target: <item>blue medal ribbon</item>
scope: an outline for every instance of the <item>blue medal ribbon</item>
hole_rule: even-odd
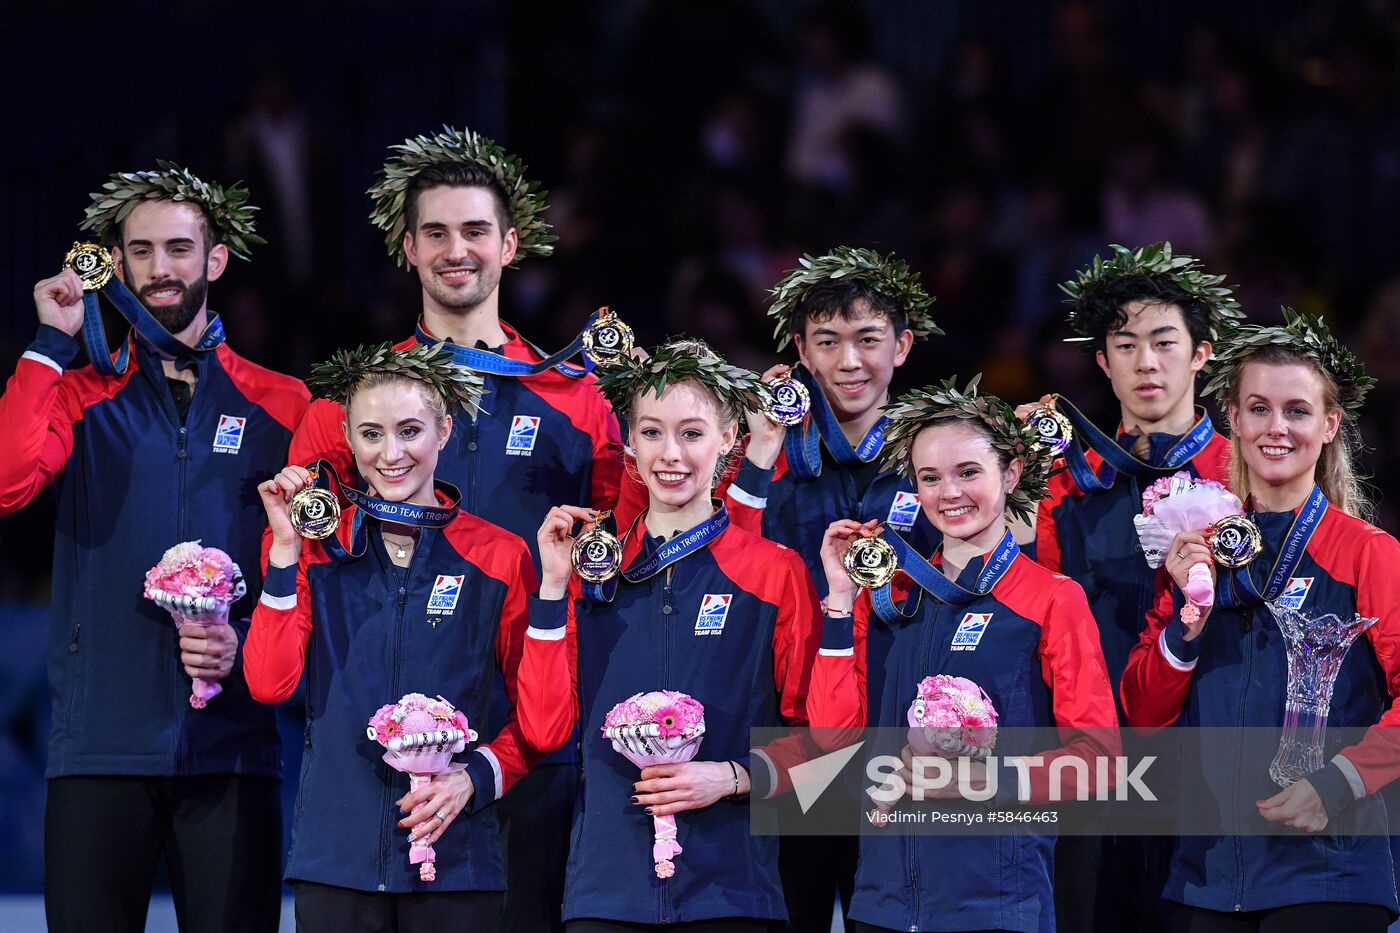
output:
[[[784,444],[789,469],[800,479],[813,479],[821,474],[821,445],[824,444],[836,462],[844,466],[854,466],[874,460],[881,452],[889,417],[883,416],[870,428],[857,446],[853,448],[842,432],[823,392],[812,375],[802,366],[796,366],[791,373],[808,388],[811,399],[811,414],[800,428],[787,431]]]
[[[1213,424],[1204,407],[1196,405],[1197,420],[1192,428],[1173,443],[1159,466],[1139,459],[1099,429],[1067,399],[1057,396],[1055,408],[1071,421],[1076,437],[1065,452],[1066,463],[1077,485],[1086,493],[1101,492],[1112,487],[1119,471],[1140,479],[1151,480],[1173,473],[1191,461],[1216,436]],[[1101,456],[1103,462],[1097,475],[1087,461],[1080,439]]]
[[[716,511],[711,516],[689,530],[670,539],[648,555],[644,549],[620,574],[601,584],[583,583],[583,597],[593,603],[611,603],[616,594],[617,587],[620,579],[630,583],[638,583],[651,577],[688,556],[707,547],[729,527],[730,521],[726,508],[721,500],[711,499]],[[623,541],[624,548],[644,518],[640,514],[634,521]]]
[[[461,499],[460,491],[452,484],[436,479],[433,487],[444,494],[454,504],[447,506],[427,506],[405,502],[389,502],[344,484],[331,464],[324,459],[306,468],[316,474],[314,485],[319,488],[339,493],[359,509],[353,519],[350,550],[344,547],[335,533],[322,542],[336,563],[361,558],[365,554],[366,538],[365,515],[371,516],[381,521],[424,528],[443,528],[452,522],[457,516]]]
[[[1227,608],[1247,608],[1265,604],[1278,598],[1283,592],[1306,552],[1306,548],[1329,506],[1328,500],[1316,484],[1291,524],[1261,593],[1252,574],[1254,563],[1232,570],[1217,582],[1217,600]]]
[[[530,342],[521,340],[544,359],[536,363],[515,360],[490,351],[449,343],[445,345],[457,364],[472,370],[500,376],[517,377],[529,377],[554,369],[570,378],[580,378],[595,369],[593,361],[583,354],[584,366],[578,367],[565,362],[583,349],[582,331],[566,347],[549,356]],[[419,344],[434,345],[441,342],[427,333],[420,318],[415,330],[415,339]],[[587,321],[584,331],[593,325],[600,315],[595,311]]]
[[[172,334],[161,324],[119,278],[113,275],[99,291],[131,326],[140,337],[162,354],[173,358],[192,351],[204,352],[214,349],[224,342],[225,333],[218,314],[211,315],[204,331],[191,348]],[[82,330],[84,345],[94,369],[103,376],[122,376],[129,366],[130,342],[124,339],[114,362],[111,356],[98,299],[98,291],[85,291],[83,295],[84,311]]]
[[[895,549],[900,569],[910,576],[918,588],[911,590],[902,607],[895,604],[890,583],[871,592],[873,607],[882,620],[888,623],[915,617],[921,600],[921,591],[926,591],[939,601],[952,606],[966,605],[989,593],[1012,565],[1020,550],[1011,531],[1007,530],[999,543],[990,553],[978,575],[974,590],[970,591],[945,576],[892,529],[886,529],[884,536]]]

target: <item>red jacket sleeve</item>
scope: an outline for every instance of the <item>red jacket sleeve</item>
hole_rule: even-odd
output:
[[[1354,768],[1364,784],[1366,793],[1371,794],[1400,776],[1400,729],[1400,694],[1400,544],[1390,535],[1377,531],[1359,551],[1357,566],[1357,611],[1364,617],[1375,617],[1378,621],[1365,633],[1386,676],[1391,703],[1376,725],[1369,729],[1359,743],[1343,749],[1339,752]]]
[[[42,326],[35,340],[21,357],[0,398],[0,443],[6,454],[0,458],[0,515],[14,513],[31,501],[65,468],[73,447],[73,424],[82,417],[85,394],[111,395],[125,380],[92,378],[88,393],[83,392],[77,373],[65,379],[64,368],[79,350],[75,339],[52,327]]]
[[[623,480],[623,457],[620,431],[616,417],[609,412],[602,429],[593,432],[593,456],[590,480],[590,507],[597,509],[614,509],[619,501]]]
[[[1054,717],[1065,745],[1039,755],[1043,766],[1029,769],[1031,803],[1051,802],[1051,771],[1059,771],[1059,799],[1074,799],[1077,792],[1088,794],[1100,789],[1094,761],[1102,756],[1112,762],[1121,752],[1116,709],[1096,624],[1082,587],[1068,578],[1061,578],[1051,597],[1049,610],[1043,622],[1039,650],[1043,680],[1052,689]],[[1055,766],[1055,761],[1072,758],[1081,760],[1085,768]],[[1111,766],[1108,775],[1110,789],[1117,782]]]
[[[1127,724],[1140,731],[1151,732],[1170,726],[1182,711],[1196,664],[1194,651],[1184,650],[1180,640],[1183,633],[1178,615],[1174,585],[1164,569],[1158,572],[1154,603],[1147,616],[1144,631],[1131,651],[1120,685],[1120,696]]]
[[[822,627],[816,590],[804,563],[795,551],[784,549],[781,553],[786,557],[789,565],[773,637],[775,683],[780,693],[782,717],[791,725],[808,725],[808,697],[813,663],[820,643]]]
[[[512,542],[518,546],[497,630],[496,657],[511,707],[506,724],[495,737],[477,748],[474,754],[488,756],[492,762],[496,783],[488,798],[475,770],[469,762],[468,770],[473,776],[477,796],[471,805],[474,811],[500,796],[525,774],[541,756],[541,752],[526,741],[519,719],[519,679],[529,618],[529,594],[539,589],[530,553],[523,542],[512,536]]]
[[[866,684],[866,639],[872,607],[868,591],[862,589],[855,602],[852,614],[844,618],[824,617],[821,643],[814,666],[808,708],[811,725],[818,729],[859,728],[866,726],[869,717]],[[824,747],[830,743],[819,741]]]
[[[270,704],[284,702],[294,693],[305,667],[307,645],[313,628],[312,607],[307,570],[317,546],[304,542],[299,562],[295,567],[275,568],[267,565],[262,594],[253,612],[250,629],[244,645],[244,674],[252,697],[259,702]]]
[[[317,399],[312,402],[292,435],[288,455],[288,463],[307,467],[322,458],[330,462],[343,482],[352,483],[355,472],[354,459],[344,432],[345,411],[338,403],[325,399]]]
[[[531,746],[546,753],[561,747],[568,739],[578,718],[576,601],[578,588],[572,579],[564,597],[558,600],[544,600],[535,595],[529,598],[529,620],[518,677],[518,697],[516,707],[523,735]]]
[[[1070,481],[1067,470],[1050,478],[1048,494],[1040,500],[1037,510],[1035,560],[1043,566],[1057,573],[1061,572],[1061,550],[1056,522],[1056,512],[1065,497]],[[1057,460],[1054,465],[1063,470],[1065,465],[1063,460]]]
[[[762,469],[746,458],[746,448],[737,467],[727,471],[716,494],[722,496],[734,524],[753,534],[762,536],[762,523],[767,504],[768,492],[773,479],[786,472],[785,453],[781,452],[772,469]]]

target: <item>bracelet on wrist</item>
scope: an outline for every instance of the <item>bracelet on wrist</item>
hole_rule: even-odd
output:
[[[737,771],[737,767],[734,761],[731,760],[727,762],[730,765],[734,783],[734,788],[732,794],[729,796],[738,796],[740,786]]]
[[[852,605],[844,608],[830,605],[827,598],[820,601],[820,607],[824,614],[837,618],[843,618],[853,614],[853,599]]]

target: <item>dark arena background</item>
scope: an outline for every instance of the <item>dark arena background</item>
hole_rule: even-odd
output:
[[[1067,345],[1060,283],[1109,245],[1167,240],[1229,278],[1253,321],[1279,321],[1281,304],[1323,315],[1380,380],[1362,418],[1365,464],[1386,530],[1400,531],[1395,485],[1400,465],[1400,2],[1159,2],[872,0],[863,3],[661,2],[169,2],[5,4],[0,70],[6,143],[0,149],[0,367],[8,377],[36,329],[32,284],[56,272],[89,199],[108,174],[173,159],[206,177],[247,183],[267,244],[213,285],[210,306],[224,317],[231,344],[251,360],[300,377],[337,347],[401,337],[417,310],[418,281],[387,258],[365,194],[391,143],[450,124],[482,131],[522,157],[549,193],[557,253],[506,272],[502,315],[544,348],[563,346],[597,306],[611,305],[649,345],[678,332],[702,337],[735,362],[760,370],[775,362],[765,292],[800,255],[846,244],[897,251],[922,277],[945,335],[918,345],[895,389],[984,372],[983,388],[1014,401],[1062,391],[1102,420],[1113,402],[1090,357]],[[41,930],[43,774],[50,715],[45,660],[54,494],[0,521],[0,929]],[[283,707],[288,774],[295,775],[303,711],[297,700]],[[151,928],[174,922],[157,906]]]

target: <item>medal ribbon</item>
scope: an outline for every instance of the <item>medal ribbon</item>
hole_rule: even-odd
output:
[[[665,542],[649,555],[642,552],[617,576],[601,584],[583,583],[584,597],[593,603],[610,603],[615,596],[619,578],[631,583],[642,582],[688,556],[707,547],[729,527],[730,519],[722,500],[712,499],[716,511],[709,517],[691,529]],[[643,516],[637,516],[623,541],[624,546],[634,533]]]
[[[1065,453],[1067,465],[1079,488],[1087,493],[1100,492],[1112,487],[1120,471],[1140,479],[1154,479],[1171,474],[1192,460],[1216,434],[1213,424],[1204,407],[1196,406],[1197,421],[1191,430],[1177,439],[1167,453],[1159,467],[1138,458],[1100,430],[1067,399],[1057,397],[1055,408],[1069,419],[1076,433],[1076,440],[1071,442]],[[1079,438],[1102,457],[1103,463],[1097,474],[1092,470],[1079,443]]]
[[[873,607],[882,620],[888,623],[911,618],[917,613],[921,598],[919,590],[926,591],[939,601],[951,606],[967,605],[990,592],[1004,575],[1021,551],[1011,531],[1007,530],[999,543],[990,553],[977,578],[974,590],[970,591],[945,576],[892,529],[887,529],[883,534],[895,549],[900,568],[917,584],[918,590],[912,590],[901,608],[893,600],[891,583],[871,592]]]
[[[564,362],[582,350],[583,346],[582,334],[598,320],[599,314],[595,311],[589,318],[583,331],[561,350],[551,355],[547,355],[532,343],[522,340],[544,359],[535,364],[508,358],[498,353],[450,343],[444,344],[457,364],[476,371],[500,376],[519,377],[535,376],[552,368],[570,378],[581,378],[596,367],[587,354],[583,354],[584,366],[580,367]],[[418,343],[431,346],[441,342],[427,333],[420,318],[415,330],[415,338]]]
[[[1316,484],[1308,498],[1295,517],[1285,538],[1261,594],[1252,575],[1253,563],[1229,572],[1230,586],[1217,586],[1217,597],[1226,608],[1246,608],[1271,602],[1281,595],[1293,573],[1299,565],[1309,543],[1329,505],[1328,500]]]
[[[190,351],[205,352],[218,347],[225,339],[224,329],[218,314],[210,315],[206,328],[192,347],[179,340],[160,323],[118,277],[113,275],[99,291],[145,341],[166,356],[175,357]],[[94,369],[103,376],[122,376],[129,366],[130,343],[124,339],[114,362],[111,357],[98,299],[98,291],[85,291],[83,295],[84,311],[82,330],[84,345]]]
[[[359,510],[353,520],[350,550],[341,544],[337,535],[331,535],[322,542],[335,561],[342,562],[362,557],[365,552],[366,534],[364,516],[368,515],[382,521],[424,528],[441,528],[451,523],[457,515],[461,499],[460,491],[452,484],[435,479],[434,488],[443,492],[454,503],[449,506],[427,506],[404,502],[389,502],[344,484],[331,464],[325,460],[319,460],[307,469],[315,472],[315,487],[334,492],[337,488],[341,494]]]
[[[799,429],[788,430],[784,443],[789,469],[800,479],[813,479],[821,474],[820,446],[823,442],[837,464],[845,466],[854,466],[874,460],[882,450],[885,431],[890,418],[883,416],[870,428],[857,446],[853,448],[842,432],[822,390],[805,367],[799,366],[793,369],[792,374],[807,387],[811,396],[811,415]]]

